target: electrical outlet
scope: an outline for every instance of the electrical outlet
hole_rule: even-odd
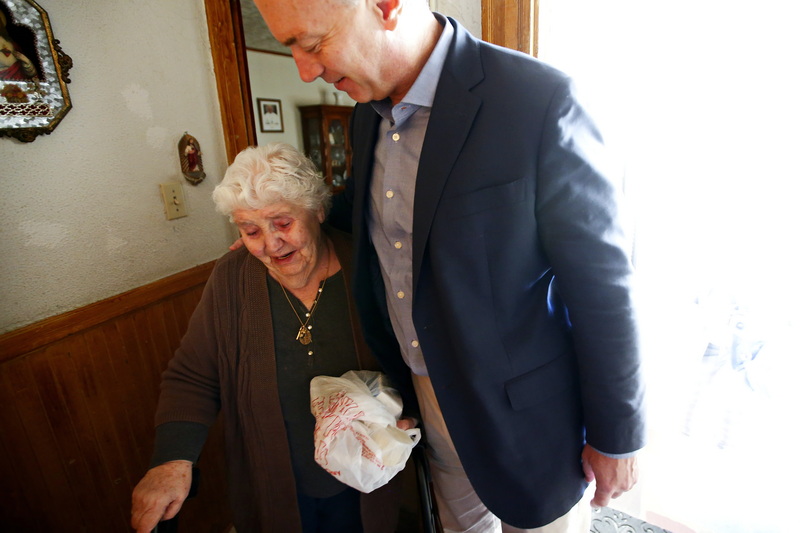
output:
[[[184,199],[182,187],[180,183],[167,183],[165,184],[160,184],[161,192],[165,207],[166,217],[169,220],[187,216],[188,214]]]

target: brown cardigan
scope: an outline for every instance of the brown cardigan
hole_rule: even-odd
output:
[[[266,267],[242,247],[221,257],[217,262],[179,348],[164,374],[156,417],[156,425],[174,421],[198,422],[210,427],[222,410],[231,502],[235,526],[240,533],[263,532],[287,533],[302,530],[286,432],[279,403],[271,312],[266,279]],[[360,369],[378,369],[360,332],[350,286],[352,254],[350,236],[333,229],[325,228],[342,266],[348,297],[347,302]],[[380,498],[380,489],[367,496]]]

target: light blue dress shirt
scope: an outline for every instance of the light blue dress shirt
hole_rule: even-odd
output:
[[[443,31],[431,55],[411,88],[401,102],[393,106],[389,99],[372,103],[375,110],[382,116],[375,151],[375,160],[370,193],[369,228],[371,238],[378,255],[385,288],[390,318],[405,361],[415,374],[426,376],[427,370],[412,318],[412,235],[414,200],[418,164],[436,89],[454,31],[452,26],[446,18],[436,14],[437,19],[443,26]]]

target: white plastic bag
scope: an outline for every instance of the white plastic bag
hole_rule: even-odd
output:
[[[348,371],[340,377],[318,376],[312,379],[310,387],[311,411],[316,419],[314,435],[316,462],[340,481],[364,493],[368,493],[384,485],[403,469],[412,449],[420,437],[420,429],[401,430],[395,426],[402,412],[402,401],[397,391],[389,386],[385,376],[379,372],[369,371]]]

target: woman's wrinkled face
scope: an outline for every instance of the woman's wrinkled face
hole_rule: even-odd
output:
[[[261,209],[239,209],[232,212],[233,219],[238,228],[244,244],[248,251],[265,265],[273,277],[288,289],[301,289],[308,284],[319,263],[322,240],[321,223],[324,219],[324,211],[313,212],[306,209],[289,203],[279,202]]]

